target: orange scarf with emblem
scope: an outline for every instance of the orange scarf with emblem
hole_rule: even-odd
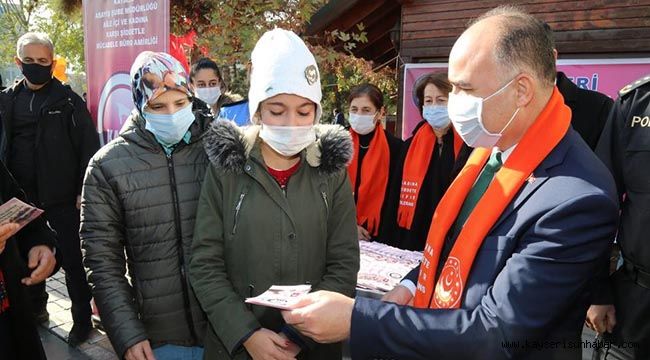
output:
[[[357,197],[357,224],[364,226],[373,237],[377,236],[381,219],[381,211],[385,195],[388,182],[390,161],[390,150],[384,129],[379,125],[375,128],[375,132],[361,166],[361,170],[360,179],[357,179],[358,166],[360,145],[359,140],[359,136],[355,131],[350,131],[354,147],[354,154],[353,159],[348,168],[348,173],[352,187],[354,193],[358,181],[360,181]]]
[[[432,155],[436,151],[438,146],[437,139],[432,127],[428,124],[424,124],[419,128],[410,145],[404,162],[397,218],[398,225],[402,228],[411,229],[418,199],[422,184],[428,170]],[[453,143],[454,149],[454,158],[457,158],[463,143],[461,139],[452,127],[449,131],[453,131],[454,135]]]
[[[491,149],[479,148],[474,150],[463,169],[451,185],[436,208],[430,228],[421,265],[414,302],[414,306],[420,308],[449,309],[459,308],[467,280],[477,253],[485,237],[531,174],[556,146],[565,135],[570,125],[571,111],[565,104],[559,91],[555,88],[549,101],[534,123],[527,131],[515,149],[495,176],[484,194],[465,222],[444,265],[434,289],[436,271],[445,239],[449,230],[454,223],[466,197],[491,154]]]

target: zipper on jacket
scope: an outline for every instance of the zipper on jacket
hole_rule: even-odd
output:
[[[180,214],[179,203],[174,168],[174,164],[172,154],[166,154],[169,173],[172,195],[172,199],[174,210],[174,218],[177,240],[177,247],[180,271],[181,271],[181,280],[185,309],[185,314],[192,338],[195,343],[198,343],[198,337],[195,328],[190,306],[189,291],[187,283],[187,276],[185,270],[185,263],[182,240],[182,234]]]
[[[235,208],[235,212],[234,223],[232,231],[233,236],[236,232],[238,223],[239,213],[241,209],[242,204],[247,192],[245,188],[241,193],[239,199],[239,200]]]
[[[35,92],[33,92],[32,95],[30,102],[30,112],[33,113],[33,103],[35,96]]]
[[[327,216],[329,216],[329,206],[326,192],[323,190],[321,190],[322,199],[323,199],[325,205],[326,211]]]

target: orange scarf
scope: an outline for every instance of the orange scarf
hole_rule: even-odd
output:
[[[427,173],[432,156],[438,145],[435,133],[430,125],[424,123],[414,136],[409,148],[404,162],[397,219],[399,226],[410,230],[412,225],[422,183]],[[463,144],[462,140],[453,129],[453,126],[450,130],[454,132],[454,158],[457,158],[459,152]]]
[[[373,236],[377,236],[379,228],[382,207],[387,187],[390,163],[390,150],[384,129],[379,125],[375,128],[375,132],[361,166],[361,174],[360,179],[357,179],[357,175],[359,156],[359,136],[355,131],[350,131],[354,146],[354,156],[352,161],[348,168],[348,173],[354,193],[357,184],[357,180],[360,180],[359,191],[357,198],[357,223],[362,226],[365,224],[367,230]]]
[[[491,154],[491,149],[479,148],[474,150],[461,172],[444,195],[434,213],[428,236],[420,271],[414,303],[415,308],[459,308],[464,289],[477,252],[487,234],[531,174],[556,146],[565,135],[570,125],[571,111],[564,103],[563,98],[556,87],[548,103],[535,122],[527,131],[515,149],[495,176],[485,193],[467,219],[445,263],[438,280],[437,285],[433,288],[435,274],[446,235],[456,219],[466,197]]]

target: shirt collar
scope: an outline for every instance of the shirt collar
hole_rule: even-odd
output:
[[[170,146],[166,145],[154,134],[155,137],[158,143],[162,146],[164,150],[167,155],[170,155],[174,149],[178,144],[179,143]],[[185,134],[181,140],[187,144],[189,144],[191,139],[191,132],[188,130]]]
[[[514,145],[507,149],[503,151],[502,151],[501,160],[502,158],[502,163],[505,163],[507,159],[512,153],[516,147],[517,145],[518,144],[514,144]],[[493,155],[495,152],[501,151],[498,147],[493,147],[492,151]]]

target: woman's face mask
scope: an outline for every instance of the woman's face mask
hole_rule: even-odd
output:
[[[301,126],[282,126],[262,124],[259,136],[268,145],[279,154],[289,157],[294,156],[316,141],[316,137],[313,125]]]
[[[188,105],[172,114],[162,114],[149,112],[146,108],[143,112],[143,117],[145,121],[145,128],[151,132],[166,146],[171,146],[180,142],[185,135],[191,125],[194,121],[195,117],[192,111],[192,103],[189,103]]]
[[[370,133],[374,130],[376,126],[376,122],[375,120],[376,114],[370,114],[364,115],[356,113],[349,113],[349,117],[348,120],[352,129],[357,133],[361,135],[365,135]]]
[[[214,87],[209,87],[195,88],[195,96],[209,105],[212,106],[216,103],[221,95],[221,88],[218,86]]]
[[[443,105],[424,105],[422,111],[423,117],[430,125],[433,129],[437,130],[441,130],[446,128],[450,123],[450,121],[447,106]]]

